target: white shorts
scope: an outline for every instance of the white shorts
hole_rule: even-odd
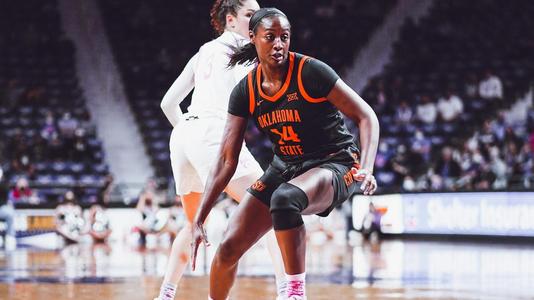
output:
[[[225,121],[214,117],[198,118],[200,119],[186,120],[181,120],[172,131],[169,144],[171,164],[175,182],[177,195],[184,195],[192,192],[203,193],[211,167],[215,164],[219,151],[220,143],[224,132]],[[251,154],[246,146],[243,144],[240,154],[237,168],[231,180],[234,180],[247,175],[255,175],[259,178],[263,172],[260,166]]]

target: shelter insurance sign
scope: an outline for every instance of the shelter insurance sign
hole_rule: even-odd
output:
[[[392,204],[382,222],[383,231],[390,233],[446,234],[485,235],[520,236],[534,236],[534,193],[526,192],[489,192],[487,193],[441,193],[385,195],[371,198],[373,202],[378,202],[381,206]],[[354,218],[355,228],[359,228],[356,218]]]

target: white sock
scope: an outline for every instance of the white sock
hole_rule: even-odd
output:
[[[286,295],[287,285],[287,281],[285,280],[276,280],[277,291],[277,295],[280,296],[284,296]]]
[[[292,275],[286,274],[286,280],[289,281],[305,281],[306,273],[304,272],[305,273],[296,274]]]
[[[160,289],[160,293],[158,297],[158,300],[174,300],[176,292],[177,286],[177,285],[170,283],[163,283]]]
[[[290,275],[286,274],[287,286],[287,297],[289,297],[293,295],[301,296],[305,296],[306,295],[305,290],[305,282],[306,272],[298,274]]]

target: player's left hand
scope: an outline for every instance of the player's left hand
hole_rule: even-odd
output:
[[[352,173],[355,180],[358,181],[362,182],[360,189],[362,190],[364,195],[373,195],[377,188],[377,183],[375,178],[371,171],[370,171],[366,169],[360,169],[352,168]]]
[[[203,242],[206,247],[210,246],[210,243],[208,242],[207,235],[204,228],[202,223],[194,223],[192,226],[192,239],[191,248],[192,246],[191,253],[191,262],[192,270],[194,271],[196,267],[196,262],[197,252],[200,245]]]

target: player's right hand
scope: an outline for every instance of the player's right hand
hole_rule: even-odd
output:
[[[200,245],[203,242],[206,247],[210,246],[210,244],[207,239],[207,235],[204,228],[202,223],[193,223],[192,228],[191,258],[191,262],[192,270],[194,271],[196,267],[196,262],[197,252]]]

